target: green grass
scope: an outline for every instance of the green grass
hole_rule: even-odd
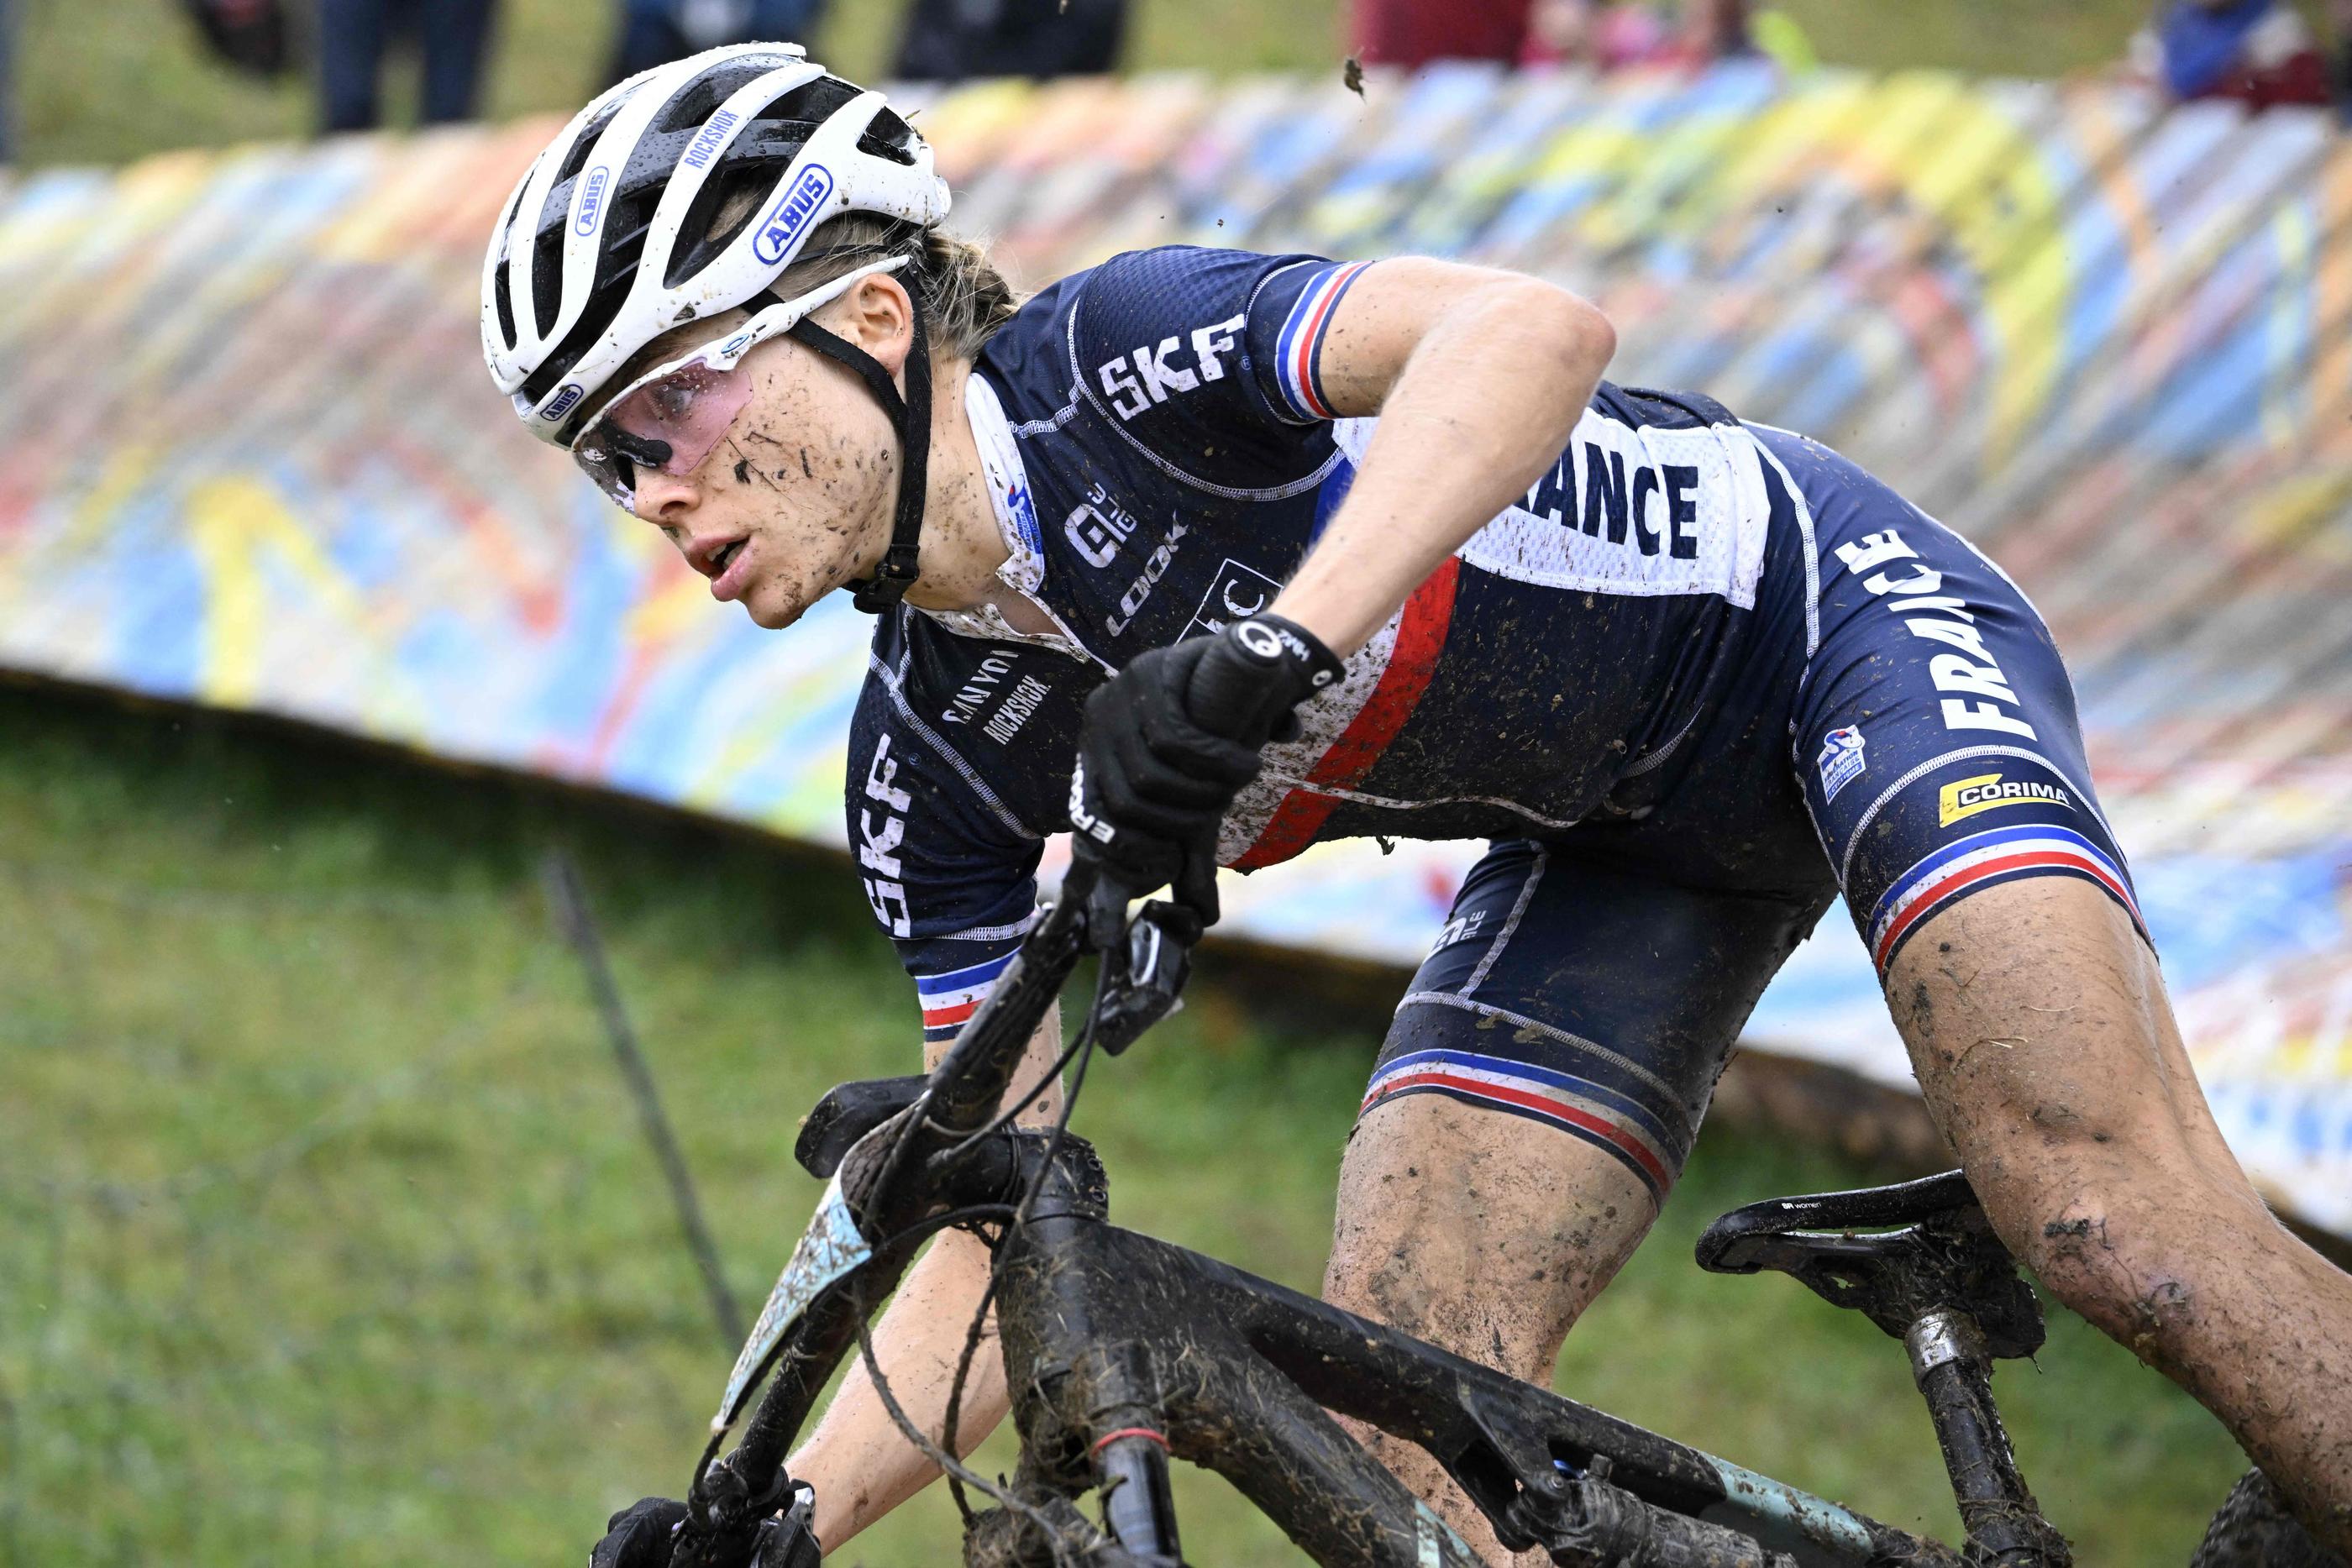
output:
[[[303,136],[314,120],[310,93],[301,79],[263,85],[213,63],[203,52],[176,0],[23,0],[20,87],[25,162],[115,162],[173,147]],[[2152,0],[1779,0],[1811,35],[1823,60],[1882,69],[1927,65],[1979,73],[2042,76],[2102,69],[2120,57],[2125,40],[2148,14]],[[1347,46],[1339,0],[1135,0],[1127,59],[1130,68],[1336,70]],[[600,87],[610,51],[614,0],[503,0],[486,108],[492,118],[572,111]],[[891,58],[904,0],[835,0],[814,44],[818,57],[861,78],[881,75]],[[397,118],[413,100],[413,69],[402,69],[385,100]],[[2317,0],[2303,5],[2317,20]]]
[[[915,1054],[910,994],[838,866],[722,829],[488,777],[462,777],[310,737],[0,689],[0,1563],[213,1564],[574,1561],[609,1511],[644,1491],[679,1488],[729,1362],[571,958],[544,915],[534,867],[548,844],[573,847],[740,1297],[762,1292],[816,1195],[788,1157],[797,1115],[833,1080],[905,1070]],[[1646,1248],[1571,1340],[1560,1381],[1576,1395],[1906,1524],[1950,1525],[1933,1442],[1892,1342],[1780,1280],[1714,1279],[1690,1265],[1690,1241],[1712,1212],[1765,1193],[1845,1183],[1866,1174],[1780,1143],[1711,1136]],[[1334,1171],[1373,1042],[1368,1035],[1276,1033],[1218,981],[1215,957],[1182,1018],[1094,1076],[1077,1122],[1108,1155],[1119,1218],[1304,1288],[1319,1278]],[[1998,1382],[2044,1499],[2094,1563],[2179,1563],[2240,1462],[2203,1413],[2072,1318],[2059,1316],[2041,1367],[2010,1366]],[[1297,1562],[1216,1482],[1185,1472],[1188,1546],[1205,1565]],[[953,1559],[951,1510],[935,1492],[841,1553],[840,1561],[923,1568]]]

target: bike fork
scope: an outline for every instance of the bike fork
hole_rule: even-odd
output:
[[[1096,1433],[1089,1448],[1108,1531],[1128,1552],[1177,1561],[1181,1556],[1170,1480],[1168,1437],[1160,1429],[1159,1389],[1144,1348],[1132,1341],[1108,1347],[1096,1357],[1087,1382],[1093,1395],[1088,1414]]]
[[[1994,1568],[2071,1568],[2073,1559],[2063,1539],[2044,1522],[2019,1469],[1991,1396],[1991,1360],[1977,1320],[1965,1311],[1939,1306],[1915,1321],[1904,1338],[1917,1386],[1929,1407],[1969,1546],[1969,1562]]]

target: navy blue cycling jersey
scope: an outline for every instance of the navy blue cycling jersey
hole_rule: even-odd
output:
[[[1769,976],[1842,888],[1882,971],[1928,917],[1958,898],[2027,875],[2069,875],[2097,884],[2136,918],[2126,869],[2092,796],[2064,668],[2032,608],[1991,563],[1859,468],[1803,438],[1746,425],[1706,397],[1601,386],[1552,469],[1442,563],[1300,716],[1300,738],[1274,746],[1222,825],[1220,861],[1252,871],[1332,837],[1493,838],[1399,1010],[1365,1107],[1428,1092],[1544,1122],[1605,1152],[1655,1198],[1677,1173],[1730,1045]],[[1318,367],[1328,324],[1363,264],[1175,247],[1121,256],[1038,294],[984,348],[965,400],[1010,556],[999,574],[1059,629],[1024,636],[993,612],[896,611],[879,622],[850,744],[848,830],[870,903],[917,981],[928,1039],[950,1037],[992,985],[1031,921],[1043,839],[1063,829],[1085,695],[1134,655],[1267,607],[1345,494],[1376,421],[1334,419]]]
[[[1134,654],[1265,607],[1298,565],[1347,487],[1374,421],[1334,422],[1318,373],[1324,331],[1363,266],[1184,247],[1126,254],[1032,298],[981,354],[968,402],[1013,554],[1003,575],[1053,616],[1060,638],[1021,638],[1000,621],[902,610],[880,624],[852,740],[849,823],[871,903],[920,981],[935,1030],[953,1024],[1026,920],[1040,840],[1066,825],[1067,779],[1084,695]],[[1754,601],[1770,502],[1750,434],[1711,402],[1602,385],[1555,468],[1449,559],[1355,657],[1343,681],[1302,708],[1302,738],[1267,749],[1265,772],[1227,817],[1219,858],[1245,870],[1277,862],[1321,838],[1368,834],[1444,839],[1559,831],[1595,813],[1635,810],[1680,733],[1725,678],[1733,627]]]

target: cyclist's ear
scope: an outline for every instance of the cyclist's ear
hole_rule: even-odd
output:
[[[856,280],[840,297],[816,310],[810,319],[867,352],[895,377],[900,376],[910,348],[914,319],[913,306],[904,285],[889,273],[875,273]]]

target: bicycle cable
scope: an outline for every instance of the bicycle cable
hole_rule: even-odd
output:
[[[974,1516],[964,1487],[974,1487],[1004,1509],[1020,1513],[1040,1531],[1057,1566],[1066,1562],[1066,1551],[1050,1521],[1038,1510],[968,1468],[950,1452],[971,1367],[982,1342],[997,1288],[993,1267],[961,1351],[942,1420],[942,1443],[924,1434],[898,1401],[874,1354],[867,1312],[856,1313],[861,1362],[880,1400],[900,1434],[946,1475],[953,1499],[968,1528]],[[1072,1080],[1048,1138],[1039,1172],[1050,1170],[1063,1142],[1096,1045],[1096,1023],[1112,979],[1112,967],[1106,962],[1098,967],[1094,998],[1076,1039],[1059,1056],[1051,1071],[984,1128],[953,1147],[952,1153],[1009,1124],[1068,1062],[1076,1061]],[[1007,1223],[1006,1236],[1027,1222],[1038,1190],[1033,1184]],[[909,1228],[910,1232],[946,1228],[948,1215]],[[1008,1206],[988,1205],[950,1212],[957,1215],[1003,1209]]]

